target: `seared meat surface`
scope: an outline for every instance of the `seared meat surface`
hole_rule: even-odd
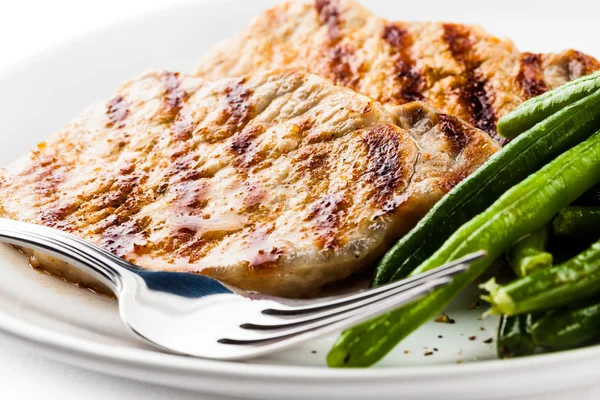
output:
[[[369,98],[308,73],[284,70],[256,73],[251,76],[214,81],[163,71],[150,71],[124,84],[112,100],[92,107],[17,162],[0,171],[0,216],[59,228],[92,241],[119,256],[148,269],[188,271],[209,275],[236,286],[282,296],[299,296],[312,294],[325,284],[345,278],[380,256],[396,238],[410,229],[440,197],[489,158],[498,148],[489,136],[454,117],[438,113],[423,103],[412,103],[391,112]],[[38,263],[52,262],[40,256]]]
[[[392,22],[376,16],[352,0],[318,0],[308,3],[294,1],[282,4],[264,13],[237,37],[217,48],[199,63],[197,75],[210,79],[249,74],[258,70],[285,67],[304,68],[388,105],[395,105],[417,100],[424,101],[444,113],[458,117],[485,131],[498,140],[496,133],[496,121],[527,99],[559,86],[570,80],[600,69],[600,65],[596,59],[577,51],[569,50],[559,54],[543,54],[521,53],[510,40],[495,37],[476,26],[436,22]]]

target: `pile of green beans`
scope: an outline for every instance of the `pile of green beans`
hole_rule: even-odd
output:
[[[514,315],[535,311],[547,310],[567,305],[600,293],[600,239],[579,255],[561,264],[532,272],[530,275],[514,281],[504,286],[497,285],[493,279],[482,286],[490,293],[483,298],[492,305],[492,312],[497,314]]]
[[[493,280],[483,285],[491,293],[485,297],[492,305],[492,312],[502,313],[498,330],[497,349],[499,358],[510,358],[533,354],[539,347],[553,351],[578,347],[600,337],[600,302],[597,298],[600,293],[600,240],[593,244],[590,248],[562,264],[552,267],[548,263],[527,268],[530,255],[544,254],[544,245],[548,230],[545,235],[538,231],[520,241],[513,247],[512,254],[508,259],[513,262],[513,270],[523,279],[518,279],[505,286],[497,286]],[[585,207],[566,207],[554,220],[554,234],[560,237],[568,236],[582,238],[600,238],[600,233],[594,221],[595,208]],[[539,317],[533,322],[532,311]]]
[[[600,181],[600,131],[584,142],[567,151],[540,170],[506,192],[486,210],[461,227],[428,259],[415,270],[413,274],[419,274],[478,250],[485,250],[489,257],[472,263],[468,270],[455,278],[447,285],[423,298],[382,316],[345,331],[328,354],[327,361],[330,366],[367,366],[375,363],[411,332],[440,313],[452,299],[486,270],[489,265],[519,239],[542,227],[552,219],[554,215]]]
[[[378,285],[406,276],[418,274],[478,250],[486,250],[488,257],[473,263],[466,272],[456,277],[447,285],[419,300],[343,332],[327,356],[327,363],[333,367],[362,367],[371,365],[380,359],[400,341],[424,323],[438,315],[455,296],[482,274],[492,262],[511,248],[515,271],[523,277],[514,282],[546,276],[545,285],[554,291],[555,299],[545,309],[562,306],[567,292],[558,285],[551,287],[552,274],[571,267],[595,262],[595,248],[567,265],[549,267],[553,257],[541,249],[538,231],[551,222],[555,215],[600,182],[600,122],[600,72],[572,82],[542,96],[538,100],[525,103],[510,116],[500,121],[499,132],[509,138],[527,130],[494,156],[481,168],[460,184],[435,206],[428,215],[382,259],[373,284]],[[500,330],[505,333],[506,343],[524,333],[512,352],[530,354],[537,343],[532,338],[539,337],[545,316],[534,322],[526,314],[536,309],[529,298],[530,293],[536,294],[533,304],[547,297],[531,288],[519,283],[511,291],[492,282],[485,286],[491,290],[489,297],[495,311],[506,315]],[[596,276],[584,278],[590,268],[582,267],[579,274],[578,294],[589,295]],[[525,240],[520,249],[512,244]],[[514,320],[513,315],[525,315]],[[525,343],[524,338],[534,343]]]

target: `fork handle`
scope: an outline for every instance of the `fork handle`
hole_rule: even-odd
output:
[[[99,247],[75,236],[55,229],[29,223],[0,218],[0,241],[14,245],[37,250],[51,255],[74,266],[95,278],[117,294],[122,286],[123,275],[127,273],[126,266],[127,262]]]

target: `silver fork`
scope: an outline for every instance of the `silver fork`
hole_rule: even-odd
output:
[[[390,284],[349,295],[311,300],[292,300],[262,295],[233,288],[206,276],[190,273],[147,271],[134,265],[81,238],[52,228],[0,218],[0,241],[41,251],[64,261],[96,278],[112,290],[118,299],[121,319],[134,335],[165,350],[187,355],[224,360],[239,360],[263,355],[319,336],[346,328],[392,310],[406,303],[417,299],[451,281],[452,277],[467,269],[469,264],[485,256],[485,251],[477,252],[419,275]]]

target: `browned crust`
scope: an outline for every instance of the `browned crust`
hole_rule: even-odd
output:
[[[338,0],[315,0],[315,6],[320,19],[321,23],[327,26],[330,39],[334,41],[338,40],[340,36],[340,14],[338,6],[339,6]]]
[[[169,121],[175,120],[179,114],[188,96],[188,95],[180,86],[180,74],[176,72],[164,72],[161,76],[161,80],[163,83],[165,91],[164,102],[165,113],[168,117]]]
[[[528,98],[559,86],[568,81],[600,69],[600,63],[592,57],[575,50],[554,54],[535,55],[530,53],[521,54],[511,41],[492,36],[477,26],[438,22],[390,22],[373,14],[352,0],[315,0],[312,4],[293,2],[284,3],[268,11],[235,39],[212,52],[199,66],[198,75],[213,79],[242,75],[273,68],[296,68],[305,69],[353,89],[389,106],[401,105],[411,101],[425,101],[443,113],[463,119],[489,134],[500,143],[506,142],[496,134],[496,121]]]
[[[411,51],[413,44],[413,40],[407,28],[399,23],[390,23],[385,26],[382,35],[383,39],[392,47],[395,54],[393,57],[393,63],[395,70],[395,75],[401,88],[396,97],[399,103],[403,103],[413,101],[419,101],[424,99],[422,92],[424,83],[424,79],[417,67]]]
[[[110,127],[114,126],[118,128],[122,127],[125,125],[123,122],[129,114],[128,106],[124,99],[120,96],[117,96],[107,103],[107,113],[108,119],[107,126]]]
[[[227,122],[227,124],[232,125],[237,128],[243,128],[251,117],[252,115],[252,104],[248,101],[252,93],[252,91],[244,87],[245,79],[241,79],[232,83],[232,84],[228,86],[225,92],[228,106],[224,117]]]
[[[385,251],[392,240],[412,227],[418,218],[445,192],[451,169],[466,174],[481,164],[496,149],[487,135],[454,119],[440,132],[424,132],[444,120],[422,103],[418,107],[429,109],[400,128],[397,118],[379,103],[311,74],[288,70],[259,73],[252,76],[211,82],[180,74],[151,71],[125,84],[113,100],[90,109],[14,166],[0,172],[0,205],[1,215],[71,231],[142,267],[203,273],[239,287],[277,295],[296,296],[316,292],[321,285],[343,278],[365,266]],[[436,143],[425,152],[429,139],[420,138],[424,133]],[[493,146],[473,145],[478,139]],[[465,144],[459,134],[464,131]]]
[[[486,132],[496,139],[501,139],[496,132],[496,118],[486,88],[487,80],[478,73],[477,69],[481,62],[474,51],[472,50],[475,43],[471,36],[471,30],[464,25],[454,24],[443,24],[444,33],[443,37],[456,61],[464,66],[464,80],[457,90],[457,94],[461,99],[464,104],[465,108],[469,110],[470,116],[466,120],[478,128]]]
[[[520,68],[516,79],[522,89],[524,97],[528,99],[542,94],[548,90],[548,88],[543,78],[542,54],[526,53],[522,53],[520,59]]]
[[[447,137],[452,148],[452,151],[456,154],[460,154],[467,145],[468,143],[468,136],[464,129],[464,123],[461,123],[457,118],[444,114],[440,114],[439,117],[440,123],[439,121],[440,128],[443,134]]]
[[[568,50],[564,56],[570,60],[568,64],[568,79],[571,80],[575,79],[581,76],[589,74],[596,71],[600,69],[600,62],[595,58],[582,52],[575,50]]]
[[[403,147],[395,130],[391,126],[383,125],[367,131],[362,135],[362,140],[367,149],[368,161],[368,166],[364,178],[374,189],[373,196],[384,211],[392,211],[396,206],[392,200],[392,195],[402,187],[406,187],[410,179],[411,167],[408,163],[403,152]]]

